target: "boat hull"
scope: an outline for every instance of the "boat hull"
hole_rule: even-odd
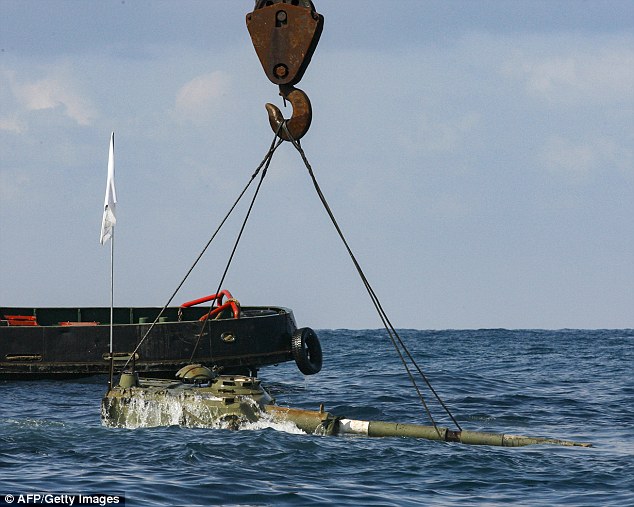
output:
[[[262,367],[292,360],[291,339],[297,327],[291,310],[280,307],[243,307],[240,318],[209,319],[205,326],[198,319],[209,311],[207,307],[190,308],[168,308],[138,349],[134,369],[146,376],[170,377],[183,366],[192,362],[222,367],[223,371],[253,373]],[[5,317],[0,326],[0,379],[72,378],[109,373],[110,308],[0,308],[0,314]],[[123,365],[150,328],[162,309],[156,308],[115,308],[113,335],[115,365]],[[32,318],[32,323],[13,325],[7,316],[19,316]]]

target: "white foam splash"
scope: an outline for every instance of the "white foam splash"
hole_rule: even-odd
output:
[[[140,391],[130,398],[126,399],[125,408],[117,419],[110,418],[106,406],[102,403],[102,422],[104,426],[132,429],[165,426],[178,426],[198,428],[224,429],[254,431],[270,429],[291,434],[306,434],[290,421],[280,421],[275,419],[268,413],[263,411],[254,399],[246,397],[239,400],[250,405],[257,420],[251,421],[246,416],[225,418],[203,401],[220,401],[221,399],[207,395],[203,397],[196,393],[181,393],[177,395],[167,394],[158,401],[155,394],[147,397],[144,392]]]
[[[183,425],[187,421],[186,412],[191,412],[191,407],[199,406],[198,414],[192,414],[200,419],[211,414],[202,413],[206,407],[201,403],[195,403],[196,395],[166,395],[157,402],[155,394],[146,398],[145,391],[139,391],[132,397],[126,399],[125,410],[120,413],[118,419],[111,419],[104,404],[102,404],[102,421],[105,426],[120,427],[131,429],[162,426]],[[212,416],[207,419],[213,421]]]
[[[44,419],[27,418],[23,419],[5,418],[0,420],[1,422],[14,425],[26,427],[37,427],[35,428],[44,427],[63,427],[66,425],[64,421],[56,421]]]
[[[262,412],[259,420],[255,422],[251,422],[247,421],[240,425],[238,429],[243,430],[255,431],[259,430],[270,429],[290,434],[298,434],[305,435],[306,433],[300,429],[293,423],[289,421],[281,421],[275,420],[267,413]]]

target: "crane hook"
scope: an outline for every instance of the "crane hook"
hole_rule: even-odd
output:
[[[312,111],[310,101],[304,92],[294,87],[301,79],[312,57],[322,32],[324,20],[323,16],[317,13],[311,0],[256,0],[254,11],[246,15],[246,24],[258,57],[269,80],[279,86],[281,96],[290,102],[293,108],[293,114],[289,120],[285,120],[280,110],[274,104],[266,103],[270,124],[279,137],[287,141],[299,140],[309,129],[312,118]]]
[[[309,128],[312,120],[312,110],[310,101],[307,95],[301,90],[291,85],[280,85],[280,96],[289,101],[293,108],[293,113],[290,119],[286,120],[278,107],[270,103],[265,104],[268,113],[270,125],[273,130],[281,138],[287,141],[298,140],[305,135]],[[280,127],[285,121],[286,129]]]

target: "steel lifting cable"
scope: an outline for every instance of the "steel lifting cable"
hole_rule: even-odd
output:
[[[452,421],[461,432],[462,429],[457,421],[431,384],[425,373],[420,368],[390,321],[380,302],[378,297],[371,286],[349,245],[317,181],[311,166],[299,141],[292,137],[286,126],[286,122],[282,122],[283,129],[300,155],[308,171],[316,191],[327,213],[346,249],[370,297],[375,308],[410,379],[429,418],[437,432],[440,433],[429,408],[401,351],[403,350],[436,399]]]
[[[278,137],[279,129],[276,133],[276,138],[272,144],[263,162],[258,168],[256,175],[264,165],[261,176],[242,224],[229,257],[225,268],[218,285],[217,289],[213,294],[219,294],[235,254],[250,215],[269,167],[273,154],[277,148],[284,140]],[[216,300],[214,300],[202,324],[200,333],[192,352],[190,359],[192,361],[198,346],[201,338],[210,319],[209,318],[215,306]],[[213,356],[210,341],[210,358],[214,357]]]
[[[222,228],[244,195],[264,166],[268,166],[275,150],[282,144],[283,140],[278,137],[280,130],[278,128],[270,145],[268,152],[252,174],[248,182],[238,196],[210,238],[170,297],[139,342],[123,366],[122,371],[126,368],[141,346],[145,341],[175,297]],[[218,287],[217,294],[220,289]]]

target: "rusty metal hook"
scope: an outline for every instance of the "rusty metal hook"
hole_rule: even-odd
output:
[[[312,120],[312,110],[310,101],[308,97],[302,90],[298,89],[291,85],[280,85],[280,95],[286,100],[290,102],[293,108],[293,113],[290,119],[285,120],[279,108],[271,103],[265,105],[268,113],[270,125],[274,132],[277,132],[279,137],[287,141],[298,140],[305,135],[309,128]],[[279,127],[286,121],[286,129]]]

